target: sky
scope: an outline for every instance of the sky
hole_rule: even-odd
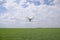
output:
[[[60,28],[60,0],[0,0],[0,28]],[[32,20],[30,23],[28,18],[31,18]]]

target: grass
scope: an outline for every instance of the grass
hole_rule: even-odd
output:
[[[0,28],[0,40],[60,40],[60,28]]]

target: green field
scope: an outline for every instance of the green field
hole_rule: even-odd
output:
[[[60,40],[60,28],[54,28],[56,29],[52,28],[0,28],[0,40]]]

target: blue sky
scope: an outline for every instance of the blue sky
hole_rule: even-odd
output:
[[[49,5],[54,5],[54,2],[53,4],[54,0],[44,0],[44,4]]]
[[[2,14],[8,11],[7,10],[3,5],[3,4],[7,2],[4,0],[2,1],[0,1],[0,14]]]
[[[15,3],[19,4],[21,0],[16,0],[13,2],[17,2]]]
[[[11,27],[18,28],[16,27],[21,28],[21,27],[26,28],[24,27],[30,28],[43,27],[43,28],[47,27],[51,28],[49,27],[59,27],[60,29],[60,24],[59,26],[60,22],[60,17],[59,19],[60,15],[60,0],[0,0],[0,27],[1,25],[0,29],[1,27],[6,28],[10,28]],[[32,18],[33,18],[32,22],[29,22],[27,18],[27,17]]]

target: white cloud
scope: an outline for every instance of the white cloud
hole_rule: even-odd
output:
[[[37,27],[60,27],[59,23],[60,25],[60,17],[59,19],[60,15],[59,13],[60,13],[59,9],[60,11],[60,6],[59,8],[60,5],[59,0],[56,0],[55,3],[56,3],[55,6],[49,6],[45,5],[35,6],[33,4],[29,4],[29,7],[27,8],[21,8],[23,7],[21,5],[26,2],[23,0],[20,2],[22,3],[18,5],[18,4],[12,2],[15,0],[7,0],[7,3],[4,4],[5,6],[8,10],[8,12],[1,16],[0,17],[0,26],[2,27],[9,27],[7,28],[12,27],[32,27],[30,28]],[[33,22],[28,22],[27,16],[28,17],[33,17],[35,18],[31,21]],[[59,4],[59,5],[58,6],[58,4]],[[3,26],[3,25],[4,25],[5,26]]]

